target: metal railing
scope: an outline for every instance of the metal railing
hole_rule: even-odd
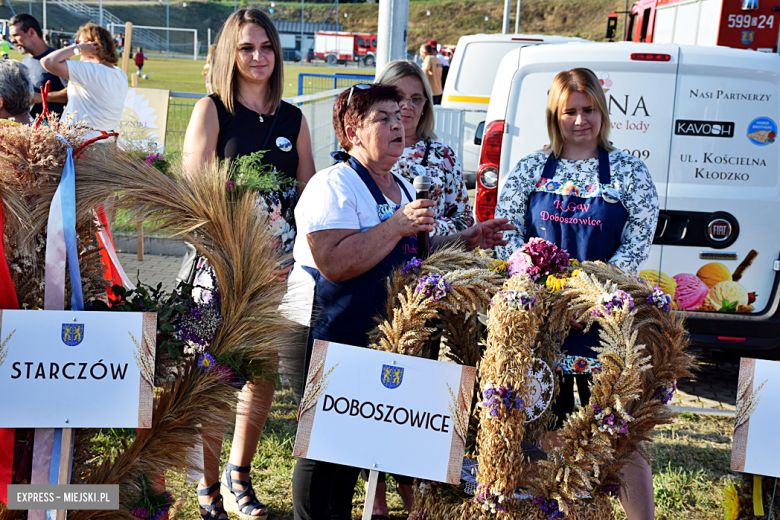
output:
[[[298,80],[298,96],[320,92],[335,89],[342,89],[358,83],[370,83],[374,81],[374,76],[368,74],[364,75],[356,74],[334,74],[330,75],[324,74],[316,74],[300,73]]]

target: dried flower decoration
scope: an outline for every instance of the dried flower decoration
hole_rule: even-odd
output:
[[[634,306],[634,300],[624,291],[619,289],[614,292],[603,294],[600,301],[600,305],[591,311],[591,316],[598,317],[602,317],[609,314],[616,309],[620,309],[631,310]]]
[[[565,514],[559,509],[559,505],[557,501],[553,499],[546,499],[541,496],[535,496],[533,499],[533,503],[538,506],[541,511],[546,517],[549,520],[553,520],[557,518],[564,518]]]
[[[533,280],[537,281],[540,277],[563,271],[569,264],[569,253],[543,238],[534,237],[524,244],[521,248],[511,255],[508,261],[508,270],[510,277],[523,272]]]
[[[477,488],[478,492],[476,498],[475,496],[474,501],[481,504],[483,511],[493,514],[504,511],[505,509],[501,504],[506,498],[503,494],[497,493],[492,493],[489,488],[478,485]]]
[[[502,407],[509,413],[515,410],[523,408],[526,402],[521,398],[517,397],[511,386],[501,386],[497,387],[491,383],[488,383],[483,391],[483,395],[486,400],[480,404],[489,409],[490,417],[498,417],[499,411]]]
[[[595,412],[594,417],[600,423],[597,430],[613,435],[616,433],[625,433],[627,428],[627,421],[623,420],[621,423],[619,418],[615,416],[615,412],[608,408],[603,410],[599,405],[595,404],[592,406]]]
[[[662,385],[656,392],[656,397],[664,404],[666,404],[672,400],[674,393],[677,389],[675,381],[670,389]]]
[[[537,297],[528,293],[509,289],[507,290],[498,291],[491,301],[489,305],[493,305],[494,298],[501,298],[515,308],[526,310],[530,310],[537,302]]]
[[[656,285],[653,289],[653,292],[647,296],[646,301],[653,304],[667,313],[670,311],[670,306],[672,301],[672,297],[668,294],[663,291],[660,286]]]
[[[494,259],[490,268],[493,271],[500,274],[503,274],[507,272],[509,266],[508,262],[502,260]]]
[[[216,360],[209,352],[205,352],[200,355],[198,363],[198,367],[204,370],[204,371],[208,371],[212,369],[216,364]]]
[[[418,283],[415,290],[415,294],[423,293],[426,297],[431,298],[435,301],[439,301],[444,298],[451,288],[449,283],[445,280],[443,276],[437,273],[430,273],[418,279]]]
[[[414,257],[404,265],[402,269],[403,274],[407,274],[419,271],[422,265],[423,261],[416,257]]]

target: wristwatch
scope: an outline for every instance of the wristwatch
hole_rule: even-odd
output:
[[[75,55],[80,55],[81,53],[81,49],[80,44],[75,44],[71,46]]]

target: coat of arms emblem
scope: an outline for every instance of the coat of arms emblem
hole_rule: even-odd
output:
[[[394,389],[401,385],[403,378],[404,368],[388,365],[382,365],[381,381],[384,386],[389,389]]]
[[[79,345],[84,340],[84,324],[63,324],[62,327],[61,337],[64,344],[71,347]]]

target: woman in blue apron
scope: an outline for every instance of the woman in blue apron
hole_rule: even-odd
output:
[[[608,140],[610,125],[607,103],[600,82],[592,71],[580,68],[559,73],[552,82],[547,105],[547,124],[550,141],[549,150],[524,157],[509,175],[502,190],[496,209],[496,217],[508,217],[517,230],[505,233],[509,245],[497,248],[498,256],[506,260],[530,238],[539,237],[558,245],[579,261],[601,261],[610,263],[628,272],[637,273],[649,254],[658,218],[658,196],[650,174],[642,161],[612,146]],[[581,403],[587,405],[590,395],[588,388],[592,374],[601,370],[596,354],[590,347],[600,345],[596,330],[581,334],[582,324],[573,323],[571,333],[562,346],[563,359],[559,367],[561,391],[554,405],[559,427],[574,407],[573,385],[576,377]],[[624,469],[631,492],[631,503],[620,497],[629,520],[653,518],[653,494],[650,467],[637,455],[638,466],[628,466]]]
[[[368,345],[368,333],[375,325],[374,318],[383,312],[387,298],[385,280],[393,271],[417,255],[416,233],[433,231],[434,202],[427,200],[416,200],[413,185],[390,172],[404,148],[404,134],[398,103],[402,98],[395,86],[357,85],[341,93],[334,105],[334,128],[345,153],[336,153],[337,164],[317,173],[309,183],[295,211],[300,238],[294,245],[295,265],[291,274],[290,287],[309,286],[312,290],[307,303],[298,296],[296,305],[309,305],[310,329],[305,362],[307,372],[314,338],[360,347]],[[352,495],[360,469],[299,457],[292,480],[295,520],[351,519]],[[513,229],[506,219],[496,219],[448,237],[433,237],[433,246],[460,239],[470,248],[504,245],[502,231]]]

